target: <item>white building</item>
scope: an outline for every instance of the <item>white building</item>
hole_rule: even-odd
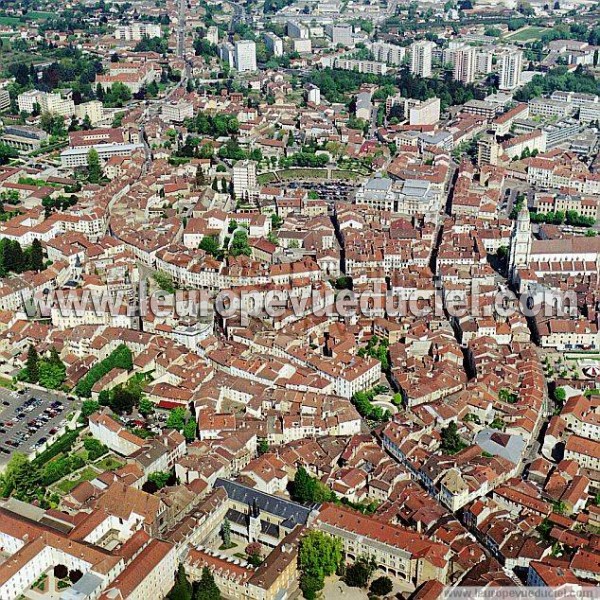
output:
[[[256,46],[255,42],[248,40],[240,40],[235,43],[235,68],[240,72],[249,72],[257,70],[256,55]]]
[[[522,51],[514,49],[507,49],[499,54],[499,90],[512,90],[519,86],[520,82],[521,73],[523,69],[523,55]]]
[[[275,57],[279,57],[283,55],[283,40],[278,36],[270,32],[265,32],[263,35],[264,40],[267,48]]]
[[[181,100],[177,102],[170,102],[162,104],[161,113],[162,119],[168,122],[182,123],[187,119],[193,118],[194,112],[192,103]]]
[[[162,34],[160,26],[156,24],[135,22],[129,25],[118,26],[115,30],[114,36],[116,40],[131,41],[138,41],[145,37],[153,38],[154,37],[161,37]]]
[[[409,109],[409,119],[410,125],[432,125],[438,122],[440,118],[441,104],[439,98],[435,97],[419,103]]]
[[[353,30],[352,25],[348,24],[335,24],[330,26],[329,32],[333,46],[341,45],[347,47],[354,47]]]
[[[238,198],[242,198],[247,195],[252,196],[257,193],[258,188],[256,174],[256,162],[248,160],[237,161],[233,168],[233,180],[234,192]]]
[[[379,42],[372,45],[371,50],[376,61],[384,62],[390,65],[397,66],[401,65],[406,55],[406,48],[394,44]]]
[[[463,83],[468,84],[474,82],[475,78],[475,48],[471,46],[463,46],[456,49],[454,53],[454,66],[453,75],[454,79]]]
[[[84,103],[75,106],[75,114],[77,118],[83,120],[87,116],[92,124],[94,126],[102,121],[104,117],[104,111],[102,101],[95,100]]]
[[[412,74],[424,77],[430,77],[432,72],[432,54],[435,44],[429,41],[417,41],[412,44],[411,49],[411,61],[410,70]]]
[[[310,39],[310,31],[307,27],[300,23],[292,21],[288,21],[286,24],[288,36],[293,39]]]
[[[144,149],[142,144],[120,144],[110,143],[108,144],[100,144],[92,146],[98,153],[99,157],[102,161],[106,161],[114,156],[131,156],[135,151]],[[67,168],[74,168],[87,166],[88,162],[88,155],[90,148],[71,148],[63,151],[60,156],[61,160],[61,166]]]

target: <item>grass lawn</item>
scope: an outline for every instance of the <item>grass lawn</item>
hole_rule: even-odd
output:
[[[266,172],[268,173],[264,173],[257,176],[257,182],[262,185],[265,185],[277,180],[277,178],[275,174],[271,172]]]
[[[288,169],[276,172],[281,179],[327,179],[327,169],[295,168],[297,169]]]
[[[0,387],[1,387],[12,390],[15,389],[12,380],[6,378],[0,377]]]
[[[533,26],[527,26],[515,32],[512,32],[503,37],[507,40],[515,42],[520,42],[535,41],[540,39],[542,34],[550,30],[548,28]]]
[[[66,494],[68,493],[78,485],[84,481],[89,481],[95,479],[99,474],[97,470],[93,468],[88,466],[78,473],[78,477],[74,480],[66,479],[60,482],[57,486],[59,490]]]
[[[113,470],[120,468],[126,463],[122,462],[111,456],[102,459],[98,462],[93,465],[102,471]]]
[[[332,170],[331,175],[332,175],[331,179],[348,179],[353,180],[358,178],[364,176],[363,174],[357,171],[344,170],[340,169],[335,169],[337,170]]]
[[[13,26],[23,24],[23,23],[20,19],[16,17],[6,16],[0,16],[0,25]]]

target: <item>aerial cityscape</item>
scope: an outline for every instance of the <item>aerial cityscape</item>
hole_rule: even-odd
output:
[[[0,600],[330,600],[480,598],[600,598],[600,3],[588,0],[128,0],[3,0],[0,4]]]

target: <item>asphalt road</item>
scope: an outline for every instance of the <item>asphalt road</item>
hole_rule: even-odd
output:
[[[61,393],[51,391],[23,390],[19,393],[2,388],[0,392],[0,469],[10,460],[11,454],[18,451],[31,456],[42,451],[65,432],[67,423],[67,416],[75,412],[78,406],[78,400],[73,400]]]

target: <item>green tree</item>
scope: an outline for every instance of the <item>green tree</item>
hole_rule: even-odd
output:
[[[231,528],[229,520],[225,518],[222,524],[221,530],[221,534],[224,546],[229,547],[231,546]]]
[[[458,433],[458,428],[456,422],[452,421],[446,427],[441,430],[441,448],[443,452],[453,454],[461,450],[464,446],[462,441]]]
[[[81,409],[81,413],[84,418],[89,418],[93,413],[97,412],[100,408],[100,404],[98,401],[89,399],[82,402]]]
[[[194,591],[193,600],[221,600],[221,593],[214,580],[214,578],[210,570],[205,566],[202,571],[201,580],[194,585]]]
[[[108,452],[108,448],[98,440],[92,437],[86,437],[83,441],[84,448],[88,453],[88,458],[91,462],[96,460]]]
[[[39,467],[31,463],[25,454],[16,451],[12,456],[6,467],[3,478],[4,482],[4,486],[3,495],[6,497],[12,493],[16,497],[21,500],[28,501],[36,497],[38,489],[42,481],[41,473]]]
[[[183,434],[187,441],[190,442],[194,441],[196,438],[196,429],[197,429],[195,420],[191,417],[185,424],[183,428]]]
[[[27,379],[30,383],[34,383],[38,382],[40,373],[39,370],[39,356],[35,347],[30,343],[28,351],[26,362],[26,367]]]
[[[371,577],[377,566],[374,557],[359,557],[352,565],[347,568],[345,578],[345,583],[351,587],[355,587],[366,588]]]
[[[209,254],[216,257],[219,256],[221,251],[217,236],[205,235],[202,239],[200,243],[199,248],[203,250]]]
[[[186,412],[184,408],[178,407],[171,410],[167,419],[166,426],[168,428],[175,429],[179,431],[182,431],[185,425],[185,416]]]
[[[260,439],[257,446],[257,451],[260,456],[269,452],[270,447],[268,441],[265,439]]]
[[[393,591],[393,582],[387,577],[383,576],[374,580],[371,584],[369,589],[372,594],[376,596],[386,596]]]
[[[38,272],[44,270],[44,258],[43,249],[41,243],[39,239],[35,238],[32,243],[31,248],[29,254],[29,263],[28,268]]]
[[[167,597],[167,600],[192,600],[193,594],[193,588],[187,577],[183,564],[180,562],[177,573],[174,586],[170,591]]]
[[[146,398],[141,398],[138,407],[138,411],[145,417],[153,413],[154,409],[154,403]]]
[[[165,487],[171,477],[171,472],[166,472],[159,471],[148,474],[148,481],[154,484],[158,490],[159,490]]]
[[[329,576],[335,573],[341,562],[342,558],[342,544],[340,540],[317,530],[312,530],[301,541],[299,556],[299,565],[302,572],[309,577],[314,577],[323,582],[325,577]]]
[[[88,181],[95,184],[99,183],[102,177],[102,170],[98,153],[94,148],[91,148],[88,153]]]
[[[136,395],[128,389],[121,386],[118,386],[114,388],[110,404],[111,409],[118,414],[131,414],[131,413],[136,405],[138,399]]]

